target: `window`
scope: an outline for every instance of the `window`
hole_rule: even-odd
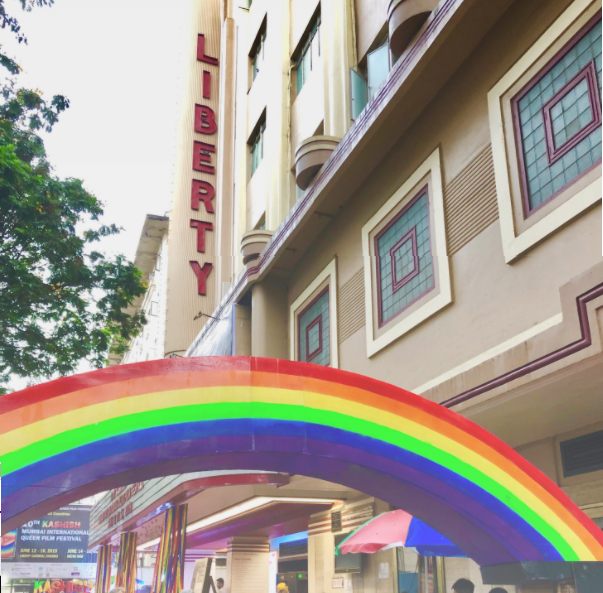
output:
[[[376,272],[379,325],[381,326],[404,310],[419,298],[434,287],[434,269],[430,243],[429,212],[429,201],[428,188],[424,187],[388,224],[385,228],[375,236]]]
[[[329,292],[327,287],[298,315],[298,332],[297,336],[298,342],[297,348],[298,356],[298,360],[308,362],[313,362],[317,364],[328,365],[330,361],[329,334]]]
[[[254,81],[259,73],[264,61],[265,44],[266,36],[266,19],[264,19],[257,37],[252,46],[251,52],[249,54],[251,66],[251,80]]]
[[[295,74],[296,87],[296,94],[299,94],[309,76],[310,72],[318,66],[321,53],[320,42],[320,12],[312,18],[308,30],[301,41],[301,48],[298,55],[294,61],[293,69]]]
[[[365,225],[362,230],[364,260],[367,339],[367,353],[371,356],[427,319],[452,301],[448,256],[447,257],[439,150],[437,148],[412,174]]]
[[[336,331],[336,269],[334,259],[314,280],[293,303],[290,308],[291,324],[291,331],[290,338],[292,359],[323,365],[338,366]]]
[[[263,158],[264,152],[265,115],[264,117],[263,115],[251,136],[249,143],[251,160],[251,175],[253,175],[259,166]]]
[[[565,477],[570,477],[599,470],[603,470],[603,430],[601,430],[560,442],[560,449],[563,472]]]
[[[390,69],[389,52],[389,47],[387,41],[375,49],[367,54],[365,69],[357,70],[351,69],[352,118],[356,119],[368,102],[372,100],[387,78]]]
[[[369,102],[374,97],[387,78],[390,69],[389,58],[389,44],[386,42],[379,47],[367,54],[367,74],[368,96]]]
[[[488,93],[488,102],[501,232],[505,261],[509,263],[600,199],[601,145],[601,23],[599,9],[589,0],[575,0],[522,56]]]
[[[601,110],[599,97],[601,88],[601,27],[599,20],[585,29],[573,43],[565,47],[561,56],[512,100],[513,117],[516,124],[516,137],[520,167],[524,215],[527,216],[552,199],[565,187],[601,160]]]

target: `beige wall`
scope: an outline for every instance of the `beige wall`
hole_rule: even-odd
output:
[[[372,49],[379,35],[385,32],[387,28],[387,14],[388,0],[354,0],[355,11],[357,50],[357,55],[358,61],[362,61],[365,57],[369,49]]]
[[[498,220],[487,226],[470,242],[451,257],[453,304],[403,338],[396,341],[369,360],[366,356],[365,329],[361,328],[340,345],[340,366],[383,379],[412,389],[530,327],[560,312],[559,288],[569,279],[590,268],[600,260],[601,211],[597,208],[586,213],[532,249],[529,254],[512,265],[505,264],[501,247]],[[515,58],[545,27],[547,19],[523,21],[526,6],[516,3],[515,13],[508,16],[509,21],[517,19],[514,52],[506,52],[508,23],[501,22],[485,42],[392,150],[387,158],[348,202],[293,273],[290,283],[289,302],[293,302],[331,257],[336,256],[340,289],[363,267],[360,237],[362,226],[435,147],[440,146],[445,189],[481,149],[490,144],[486,94]],[[550,2],[550,13],[555,15],[566,2]],[[401,366],[400,360],[409,362]]]

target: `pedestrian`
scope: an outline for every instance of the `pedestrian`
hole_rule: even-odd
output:
[[[494,587],[496,588],[491,589],[489,593],[508,593],[508,592],[505,588],[501,587]]]
[[[474,593],[475,586],[471,580],[464,578],[460,578],[452,585],[452,589],[454,593]]]
[[[219,577],[216,579],[216,583],[217,591],[220,593],[227,593],[227,590],[225,586],[225,582],[223,578]]]
[[[281,575],[279,578],[279,582],[277,584],[277,593],[289,593],[289,589],[284,576]]]

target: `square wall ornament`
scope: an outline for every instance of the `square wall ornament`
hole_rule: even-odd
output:
[[[489,92],[488,103],[502,241],[505,260],[508,264],[599,200],[601,196],[601,1],[575,0],[522,56]]]
[[[364,259],[367,341],[367,352],[370,357],[433,315],[451,302],[450,274],[446,243],[443,197],[439,149],[436,149],[385,203],[362,228],[362,242]]]

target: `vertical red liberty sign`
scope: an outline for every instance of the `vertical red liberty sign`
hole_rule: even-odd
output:
[[[192,170],[200,174],[204,174],[204,178],[193,178],[191,184],[190,207],[196,217],[190,219],[190,227],[196,233],[196,250],[198,254],[205,254],[207,233],[214,231],[213,222],[202,219],[206,216],[215,214],[214,200],[216,195],[215,182],[216,135],[218,130],[217,118],[215,113],[209,105],[201,104],[194,104],[194,132],[200,136],[193,141]],[[201,78],[202,92],[203,99],[211,100],[213,78],[217,73],[218,59],[207,54],[205,46],[205,38],[204,34],[199,34],[197,40],[197,60],[205,65]],[[206,261],[202,257],[188,261],[197,280],[197,291],[200,296],[206,296],[208,279],[213,270],[213,263]]]

